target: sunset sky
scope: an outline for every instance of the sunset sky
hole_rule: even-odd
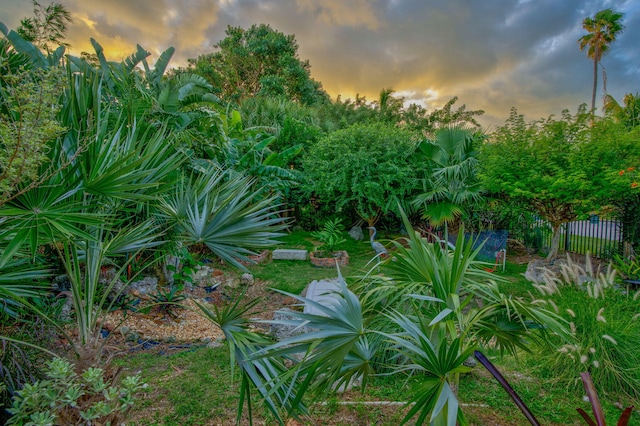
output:
[[[74,21],[69,27],[68,38],[73,53],[92,50],[89,40],[92,36],[102,45],[109,59],[120,60],[133,52],[137,43],[152,53],[151,64],[169,46],[176,47],[173,65],[185,65],[186,59],[211,52],[229,25],[247,28],[254,24],[266,23],[286,34],[294,34],[299,45],[299,58],[310,61],[312,77],[320,82],[332,97],[352,98],[358,93],[374,100],[382,88],[391,88],[410,101],[422,104],[429,110],[440,107],[456,94],[468,108],[486,110],[481,122],[488,127],[503,124],[513,106],[530,120],[545,117],[567,108],[574,112],[580,103],[591,103],[593,63],[578,48],[577,39],[585,33],[581,26],[583,18],[609,7],[626,14],[623,21],[626,28],[603,61],[606,71],[608,92],[621,102],[623,94],[640,92],[640,0],[228,0],[58,0],[72,13]],[[0,0],[0,20],[11,29],[17,27],[20,19],[33,14],[31,0]],[[599,81],[598,98],[602,96],[603,81]]]

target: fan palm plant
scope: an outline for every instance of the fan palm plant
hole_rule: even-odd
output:
[[[418,145],[417,156],[426,161],[431,173],[423,183],[423,192],[414,199],[413,204],[417,207],[424,206],[423,214],[433,224],[437,226],[445,222],[450,222],[461,215],[468,206],[479,201],[481,197],[479,181],[476,176],[476,167],[478,163],[478,154],[476,150],[480,137],[475,129],[466,128],[459,125],[454,125],[449,127],[438,129],[433,140],[425,140]]]
[[[292,362],[284,356],[273,354],[269,357],[255,358],[255,354],[272,344],[273,340],[268,336],[252,330],[250,321],[244,318],[255,306],[260,301],[257,299],[245,304],[240,303],[243,298],[238,298],[234,303],[221,307],[204,305],[196,302],[204,317],[217,325],[222,331],[229,346],[231,373],[232,378],[236,365],[240,368],[241,379],[240,394],[237,415],[237,424],[240,424],[244,406],[245,398],[247,402],[249,421],[252,425],[252,409],[251,386],[255,387],[259,394],[264,400],[267,407],[280,424],[284,425],[281,410],[293,415],[307,412],[307,408],[302,403],[294,386],[300,383],[299,375],[289,375],[285,361]]]
[[[141,48],[120,64],[107,62],[99,44],[95,42],[98,68],[86,61],[71,56],[66,66],[67,86],[61,98],[62,107],[58,118],[65,130],[63,135],[50,141],[47,164],[40,165],[39,175],[44,179],[37,185],[18,189],[18,194],[0,207],[0,251],[0,265],[9,265],[19,253],[28,249],[33,258],[44,244],[55,250],[69,278],[78,334],[77,342],[68,339],[82,360],[92,363],[100,353],[97,347],[98,319],[108,302],[107,296],[139,250],[160,245],[163,232],[168,231],[180,243],[206,245],[221,258],[235,265],[255,248],[268,246],[286,225],[277,217],[278,206],[272,197],[256,197],[260,191],[249,179],[229,176],[227,172],[210,167],[194,167],[200,171],[187,178],[182,169],[188,159],[186,151],[171,143],[173,134],[184,129],[172,126],[171,113],[151,121],[141,114],[153,92],[167,101],[164,105],[171,110],[175,105],[173,91],[178,91],[178,102],[191,102],[195,87],[183,75],[173,86],[162,77],[172,50],[163,55],[153,71],[148,70],[148,82],[135,69],[149,54]],[[23,296],[32,295],[28,290],[14,283],[16,275],[7,273],[1,276],[0,296],[28,305]],[[34,55],[33,66],[45,66],[39,51],[18,36],[1,27],[16,51]],[[100,277],[101,267],[108,262],[118,264],[116,275],[105,284]],[[37,276],[25,268],[21,277],[24,283]],[[164,231],[159,231],[160,220]]]
[[[491,344],[501,350],[514,351],[518,348],[527,350],[537,334],[555,333],[568,340],[569,335],[564,322],[554,313],[525,300],[515,299],[501,293],[496,284],[491,282],[492,275],[481,269],[482,263],[475,260],[476,250],[472,250],[472,242],[465,241],[463,231],[459,234],[454,251],[428,242],[413,231],[405,216],[405,225],[410,231],[408,248],[399,244],[392,260],[387,260],[381,265],[385,277],[368,275],[361,284],[354,288],[360,297],[348,289],[343,279],[333,306],[326,306],[300,296],[288,295],[318,309],[319,315],[300,312],[287,312],[293,319],[270,322],[305,328],[308,332],[280,341],[257,352],[251,359],[256,361],[271,357],[299,353],[303,359],[281,377],[272,381],[274,387],[294,386],[298,400],[310,388],[319,393],[329,392],[359,376],[364,379],[385,370],[388,374],[412,373],[422,385],[412,402],[404,423],[416,418],[418,424],[467,424],[457,399],[458,376],[470,369],[462,364],[478,347]],[[305,378],[291,385],[294,376]]]
[[[278,215],[278,205],[274,196],[265,198],[259,196],[262,191],[253,187],[251,179],[236,175],[232,176],[212,164],[208,167],[183,178],[161,202],[159,212],[171,227],[171,238],[185,246],[201,244],[206,246],[216,255],[226,262],[242,269],[247,269],[240,261],[250,261],[248,255],[254,254],[253,249],[268,247],[276,243],[276,239],[288,225]]]

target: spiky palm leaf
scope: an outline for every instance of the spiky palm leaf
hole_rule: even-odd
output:
[[[478,202],[481,198],[481,188],[475,174],[478,162],[477,158],[478,154],[475,148],[478,137],[475,130],[457,125],[437,130],[434,140],[425,140],[418,145],[418,151],[420,158],[424,158],[432,169],[431,175],[424,183],[423,192],[413,200],[413,205],[418,207],[423,206],[425,210],[424,215],[430,222],[436,226],[460,216],[468,205]]]
[[[212,307],[196,302],[197,307],[202,311],[204,317],[219,327],[223,332],[229,347],[230,357],[231,377],[237,363],[241,371],[241,378],[240,395],[237,413],[237,423],[240,424],[244,403],[246,398],[249,414],[249,421],[252,422],[251,405],[251,385],[255,388],[266,403],[267,407],[276,418],[280,424],[285,424],[280,412],[284,411],[288,416],[295,416],[299,413],[307,414],[307,409],[301,401],[295,386],[299,381],[299,376],[289,374],[290,369],[285,366],[285,357],[274,355],[267,357],[256,358],[255,355],[274,342],[267,336],[251,330],[249,321],[244,318],[260,300],[256,299],[243,305],[240,304],[241,296],[233,303],[220,307],[216,306]]]
[[[409,361],[398,366],[399,371],[407,370],[424,373],[416,378],[421,382],[420,391],[406,404],[411,407],[401,423],[406,423],[417,415],[416,424],[421,425],[427,420],[430,424],[444,424],[451,426],[468,424],[458,402],[452,379],[454,375],[470,371],[463,363],[473,352],[473,348],[463,349],[460,338],[455,338],[450,342],[445,336],[441,335],[434,342],[432,324],[427,324],[421,319],[412,319],[398,312],[389,313],[388,318],[399,326],[401,331],[391,334],[386,334],[387,338],[394,343],[399,356]]]
[[[242,177],[229,177],[227,173],[211,166],[198,176],[186,177],[176,187],[172,194],[162,201],[160,208],[169,224],[175,225],[172,231],[176,238],[186,244],[204,244],[215,254],[225,261],[242,269],[247,269],[239,261],[249,261],[247,255],[253,254],[251,249],[271,246],[277,242],[274,238],[278,237],[287,226],[277,214],[279,205],[275,204],[275,198],[258,198],[261,191],[252,189],[252,180]]]

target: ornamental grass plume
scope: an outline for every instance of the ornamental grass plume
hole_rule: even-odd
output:
[[[568,256],[566,264],[562,265],[558,275],[548,271],[544,274],[544,281],[533,286],[540,292],[539,303],[552,307],[569,322],[571,332],[576,340],[571,344],[563,344],[557,339],[557,351],[538,352],[537,359],[542,361],[544,371],[550,379],[565,383],[567,387],[577,392],[581,390],[580,373],[587,369],[603,392],[619,392],[629,397],[636,407],[640,401],[640,353],[637,349],[640,344],[640,308],[637,301],[640,296],[640,290],[629,294],[620,284],[616,277],[616,270],[610,265],[594,270],[591,260],[587,257],[584,265],[578,264]]]

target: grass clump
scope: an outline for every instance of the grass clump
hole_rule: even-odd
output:
[[[566,384],[570,389],[581,389],[580,372],[589,371],[599,392],[605,393],[620,392],[631,398],[636,406],[640,400],[640,325],[639,292],[630,292],[616,284],[615,271],[610,267],[604,272],[595,272],[588,259],[584,267],[573,262],[569,257],[567,263],[562,265],[561,272],[557,277],[546,273],[544,284],[535,285],[542,295],[540,302],[552,307],[569,322],[574,341],[569,343],[557,345],[558,351],[539,353],[548,377]]]

